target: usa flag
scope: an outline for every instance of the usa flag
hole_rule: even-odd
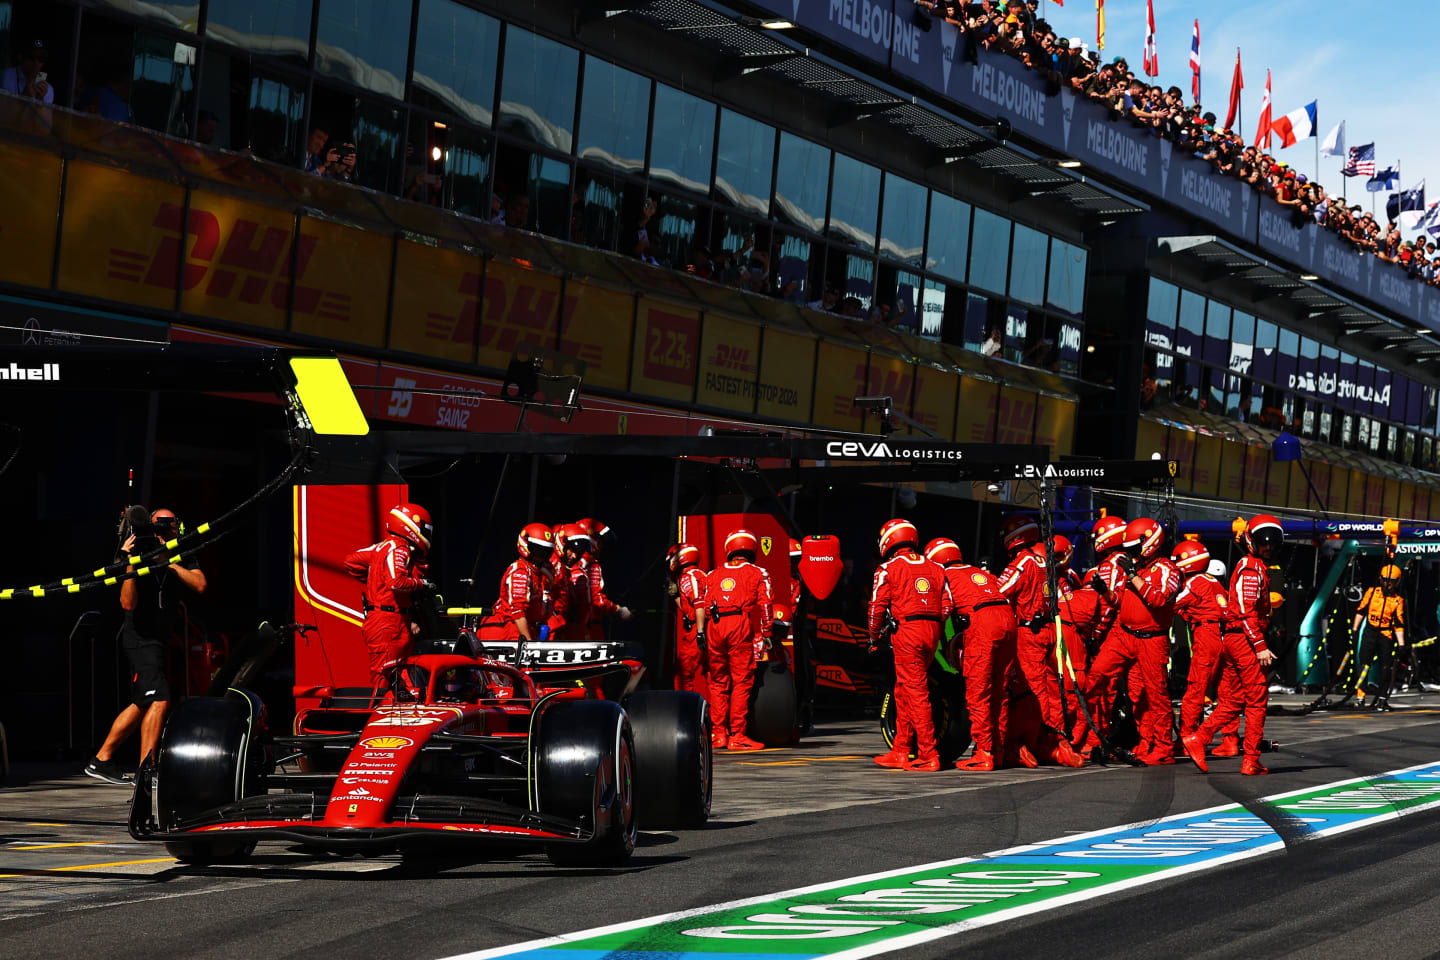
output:
[[[1349,148],[1347,162],[1340,172],[1345,176],[1362,176],[1373,177],[1376,171],[1375,156],[1375,143],[1364,144]]]

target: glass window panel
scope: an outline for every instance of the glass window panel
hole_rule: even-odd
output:
[[[701,274],[708,273],[708,258],[703,253],[696,257],[696,238],[703,235],[702,218],[707,210],[684,197],[668,196],[656,196],[657,211],[652,220],[654,224],[655,245],[660,251],[659,256],[673,264],[689,264],[687,271],[694,272],[694,264],[697,259],[701,261]]]
[[[98,0],[102,5],[116,8],[131,16],[137,16],[160,23],[172,28],[192,33],[196,32],[198,19],[198,0],[147,0],[141,4],[131,0]],[[55,37],[46,38],[51,45],[51,54],[54,55],[54,47],[61,41]]]
[[[1413,464],[1415,460],[1415,435],[1413,431],[1404,431],[1403,448],[1401,462],[1408,464]]]
[[[563,152],[570,152],[578,73],[579,55],[576,50],[530,32],[510,26],[506,33],[498,127],[508,133]]]
[[[969,283],[997,292],[1003,292],[1006,288],[1009,248],[1010,220],[977,207],[974,213],[970,260]]]
[[[190,137],[188,105],[194,89],[194,67],[197,51],[194,46],[152,34],[138,32],[134,35],[129,120],[150,129],[178,136]]]
[[[1003,325],[990,323],[989,299],[973,294],[967,296],[965,321],[964,344],[967,348],[990,356],[998,354],[1003,348]]]
[[[248,149],[262,159],[280,163],[294,163],[304,149],[302,124],[304,112],[304,89],[286,82],[258,75],[251,78],[248,102]],[[207,54],[207,64],[220,58]]]
[[[1027,303],[1039,305],[1043,302],[1049,237],[1043,233],[1021,224],[1014,224],[1013,247],[1010,265],[1009,294]]]
[[[931,192],[927,255],[927,269],[961,282],[965,281],[969,242],[971,208],[969,204],[938,192]]]
[[[943,332],[943,324],[947,300],[945,284],[935,280],[926,278],[921,296],[919,332],[922,337],[933,339],[941,339]]]
[[[225,42],[251,52],[308,61],[312,0],[210,0],[207,10],[206,37]]]
[[[1186,357],[1200,358],[1203,343],[1204,319],[1206,301],[1204,297],[1189,290],[1181,290],[1176,338],[1176,353]]]
[[[1229,370],[1238,376],[1249,376],[1252,371],[1254,352],[1255,319],[1252,315],[1236,311],[1232,315],[1232,331],[1229,348]],[[1227,391],[1237,389],[1232,378],[1231,384],[1227,385]]]
[[[568,234],[572,210],[572,197],[570,185],[570,165],[556,159],[535,155],[530,158],[529,194],[531,198],[530,228],[549,235],[563,238]]]
[[[1146,327],[1146,344],[1157,352],[1153,353],[1153,373],[1157,381],[1169,381],[1173,374],[1173,357],[1167,352],[1175,348],[1175,328],[1180,289],[1162,280],[1151,278],[1149,282]]]
[[[724,202],[751,213],[768,216],[771,189],[775,131],[772,127],[729,110],[722,109],[715,178],[716,193]]]
[[[887,173],[885,180],[880,249],[881,255],[917,267],[922,265],[924,241],[927,191],[923,186]]]
[[[1070,375],[1078,375],[1083,341],[1083,327],[1078,323],[1069,319],[1053,319],[1049,322],[1055,327],[1053,354],[1058,362],[1058,367],[1053,365],[1049,368]]]
[[[1206,362],[1222,368],[1228,366],[1230,347],[1231,308],[1215,301],[1208,301],[1206,309],[1206,326],[1203,352],[1203,358]]]
[[[369,91],[398,99],[403,97],[410,23],[410,4],[391,0],[320,0],[315,57],[316,70]]]
[[[823,269],[823,245],[812,241],[805,236],[787,233],[777,235],[778,245],[774,259],[774,270],[778,278],[781,297],[790,302],[801,304],[812,301],[811,280],[812,272],[818,277],[817,269]]]
[[[490,209],[488,205],[489,176],[492,151],[490,137],[457,130],[448,140],[443,157],[444,205],[454,211],[478,218],[488,218]]]
[[[1046,298],[1049,306],[1077,315],[1083,313],[1088,253],[1084,248],[1053,238],[1050,243],[1050,256]],[[1159,281],[1152,281],[1152,297],[1154,284]]]
[[[650,178],[666,185],[704,195],[709,193],[715,130],[715,105],[663,84],[656,84],[655,101],[650,161]]]
[[[860,301],[861,315],[868,312],[872,304],[875,282],[875,263],[871,258],[850,254],[844,256],[845,268],[844,296],[854,298]],[[846,313],[842,300],[842,314]]]
[[[1327,442],[1330,440],[1333,427],[1334,417],[1332,409],[1328,405],[1321,407],[1319,418],[1319,435],[1320,439]]]
[[[356,164],[354,181],[370,188],[395,193],[399,192],[403,165],[399,156],[399,145],[402,122],[400,110],[387,105],[365,101],[358,101],[355,113],[355,130]]]
[[[1392,425],[1387,427],[1386,450],[1386,454],[1388,458],[1393,460],[1397,458],[1399,448],[1398,443],[1399,432],[1397,427]]]
[[[1025,353],[1030,316],[1026,308],[1013,304],[1007,304],[1005,323],[1004,359],[1021,362]]]
[[[412,99],[418,104],[446,111],[478,125],[490,126],[494,101],[500,30],[499,21],[452,0],[422,0],[416,30],[415,62],[412,83]]]
[[[881,173],[879,169],[838,153],[834,157],[830,207],[829,234],[843,241],[867,249],[874,249],[881,184]]]
[[[921,279],[919,275],[905,271],[897,271],[895,281],[895,293],[887,321],[892,328],[903,328],[912,333],[918,332],[920,325],[918,308],[921,291]]]
[[[579,157],[619,172],[639,174],[643,171],[651,82],[646,78],[597,58],[588,57],[585,65],[580,124],[577,139]]]
[[[773,214],[776,219],[818,234],[823,232],[825,220],[830,173],[830,151],[823,146],[782,131],[780,135],[779,164],[776,171],[775,198]]]
[[[1273,382],[1274,376],[1277,329],[1274,324],[1256,317],[1255,327],[1254,348],[1252,359],[1252,375],[1267,382]]]

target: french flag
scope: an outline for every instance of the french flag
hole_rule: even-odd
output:
[[[1316,136],[1317,114],[1317,101],[1313,101],[1305,106],[1282,117],[1274,122],[1271,129],[1279,139],[1281,148],[1292,146],[1300,139]]]

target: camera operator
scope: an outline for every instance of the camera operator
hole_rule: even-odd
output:
[[[132,672],[132,700],[116,717],[105,740],[83,770],[87,775],[109,783],[128,784],[113,759],[113,753],[139,726],[141,734],[141,762],[152,753],[158,742],[170,698],[166,667],[168,640],[180,623],[179,608],[186,591],[201,595],[207,588],[206,576],[192,557],[152,569],[151,574],[122,581],[119,600],[124,613],[121,644]],[[154,511],[147,524],[137,523],[120,547],[124,556],[144,556],[180,534],[183,528],[173,511],[163,508]]]
[[[326,164],[324,168],[324,175],[330,178],[349,182],[355,180],[357,159],[355,144],[347,141],[336,147],[328,149],[326,153]]]

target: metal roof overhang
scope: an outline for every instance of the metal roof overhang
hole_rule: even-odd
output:
[[[1256,302],[1278,297],[1301,305],[1307,320],[1328,325],[1337,338],[1360,338],[1359,343],[1372,351],[1398,353],[1408,362],[1422,364],[1440,364],[1440,340],[1431,332],[1408,321],[1379,313],[1306,277],[1292,268],[1276,263],[1216,236],[1159,237],[1152,241],[1152,254],[1185,257],[1199,261],[1209,276],[1237,281],[1252,289]],[[1426,373],[1433,375],[1440,367],[1426,366]]]
[[[848,68],[784,37],[783,32],[762,27],[760,18],[742,16],[717,5],[691,0],[659,0],[623,2],[601,0],[593,5],[595,19],[617,17],[644,24],[682,42],[692,43],[725,60],[716,80],[759,78],[796,86],[830,99],[834,106],[827,123],[831,129],[857,122],[880,124],[924,146],[927,168],[959,161],[1014,183],[1016,198],[1044,198],[1065,205],[1080,214],[1105,219],[1149,211],[1149,204],[1057,165],[1055,161],[1003,141],[984,128]]]

